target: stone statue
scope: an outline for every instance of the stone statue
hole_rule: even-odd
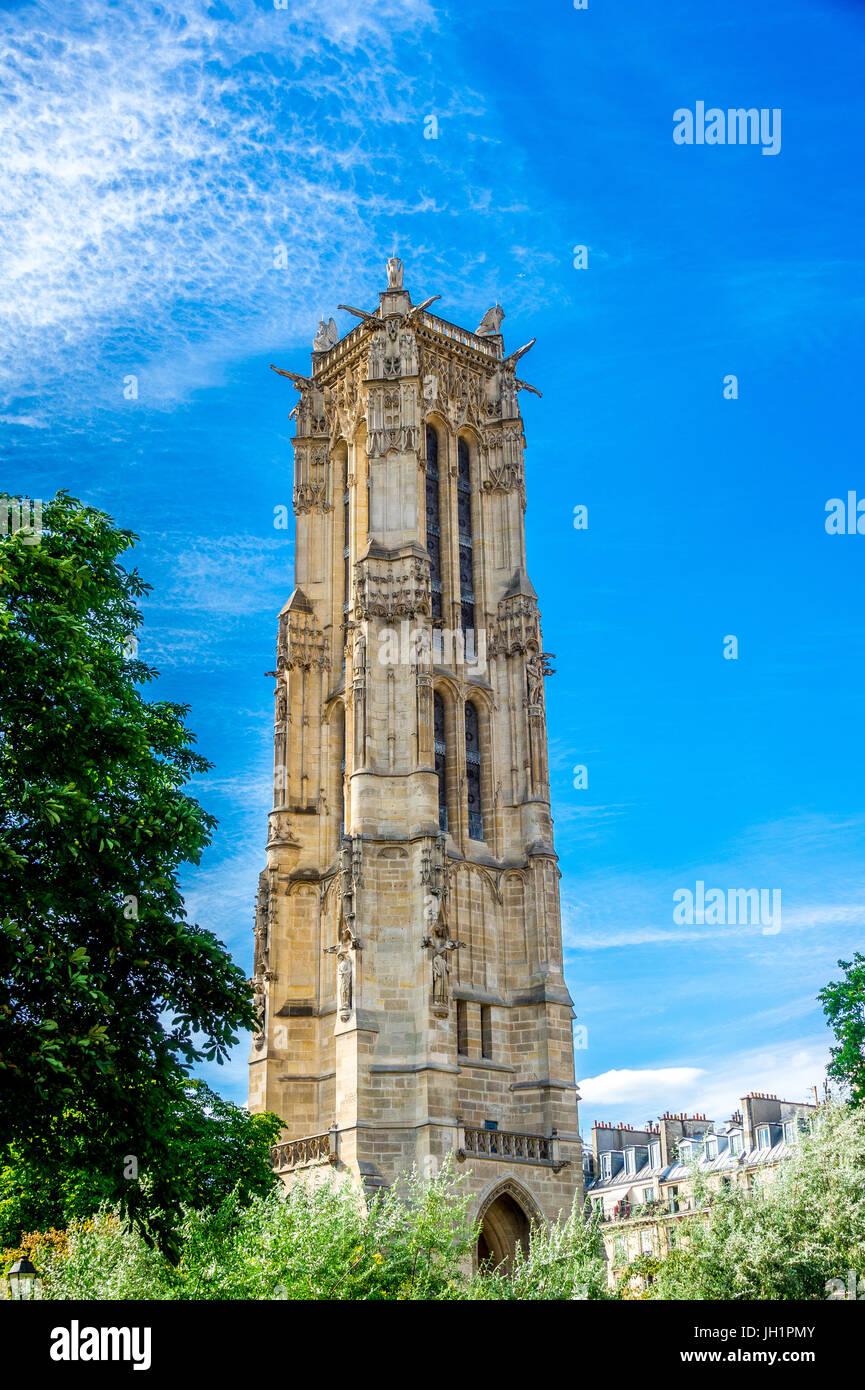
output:
[[[424,912],[424,921],[428,931],[422,939],[421,946],[432,950],[432,989],[434,1010],[443,1015],[447,1013],[448,1001],[449,952],[461,949],[464,943],[451,939],[446,923],[439,920],[441,902],[439,896],[429,893],[425,895]]]
[[[448,982],[449,966],[446,955],[447,947],[446,943],[439,945],[437,939],[433,944],[434,953],[432,965],[433,977],[433,1002],[441,1006],[447,1006],[448,1000]]]
[[[254,933],[254,979],[259,979],[267,967],[268,959],[268,949],[270,894],[267,871],[263,870],[259,876],[259,886],[256,907]]]
[[[404,268],[402,260],[396,256],[392,256],[387,263],[387,272],[388,288],[400,290],[403,289],[403,282]]]
[[[313,341],[313,351],[318,352],[326,352],[338,342],[339,338],[338,330],[334,319],[331,316],[326,324],[323,318],[319,321],[318,330]]]
[[[365,668],[366,650],[365,635],[359,627],[355,632],[354,639],[353,664],[354,675],[362,674]]]
[[[265,976],[263,972],[256,975],[248,982],[253,990],[253,1006],[257,1022],[253,1039],[255,1047],[259,1049],[263,1046],[265,1039],[265,1019],[266,1005]]]
[[[544,682],[544,661],[540,655],[534,655],[526,660],[526,668],[529,705],[539,705],[543,704]]]
[[[338,1006],[342,1021],[346,1021],[350,1013],[352,1005],[352,966],[350,957],[347,952],[341,952],[338,959],[337,977],[338,997]]]
[[[479,336],[489,336],[499,334],[502,321],[506,314],[500,305],[495,304],[487,310],[475,332]]]

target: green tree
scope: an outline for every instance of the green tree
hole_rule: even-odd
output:
[[[865,1103],[865,956],[856,951],[852,961],[839,960],[838,965],[845,973],[841,980],[828,983],[818,996],[839,1044],[831,1050],[831,1061],[827,1069],[828,1075],[849,1088],[853,1102],[858,1105]]]
[[[176,1207],[169,1150],[176,1125],[172,1116],[187,1069],[204,1058],[221,1061],[254,1018],[248,983],[216,937],[187,921],[176,874],[183,863],[197,863],[216,823],[184,789],[191,775],[210,766],[193,748],[194,737],[184,723],[189,708],[169,701],[147,701],[139,690],[158,674],[133,655],[141,616],[135,602],[150,588],[119,560],[137,539],[106,516],[63,492],[43,508],[43,531],[38,543],[18,532],[0,540],[0,900],[0,1150],[11,1144],[44,1172],[50,1167],[52,1146],[67,1154],[80,1145],[92,1170],[117,1183],[128,1155],[155,1175],[158,1202]]]
[[[98,1116],[69,1110],[51,1122],[44,1143],[10,1144],[0,1162],[0,1248],[15,1248],[23,1233],[62,1227],[91,1217],[102,1205],[119,1204],[128,1211],[144,1211],[158,1230],[164,1223],[152,1218],[154,1205],[167,1202],[176,1225],[181,1204],[205,1212],[217,1209],[232,1194],[242,1203],[273,1190],[277,1183],[269,1153],[282,1128],[282,1121],[273,1114],[251,1114],[218,1096],[200,1079],[181,1080],[170,1095],[162,1095],[157,1116],[157,1143],[148,1135],[148,1144],[158,1166],[143,1166],[127,1151],[121,1164],[105,1165]]]
[[[31,1244],[32,1257],[44,1279],[46,1298],[225,1300],[432,1300],[471,1297],[470,1255],[477,1234],[466,1217],[470,1198],[447,1166],[428,1184],[412,1174],[398,1187],[375,1195],[368,1202],[348,1180],[325,1172],[320,1181],[296,1182],[285,1194],[274,1191],[243,1203],[234,1193],[217,1208],[206,1212],[187,1210],[179,1234],[179,1255],[173,1265],[148,1248],[139,1231],[115,1214],[102,1211],[94,1221],[73,1224],[63,1248],[47,1238],[43,1248]]]

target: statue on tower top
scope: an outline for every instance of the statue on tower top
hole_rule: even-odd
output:
[[[313,341],[313,350],[317,352],[326,352],[339,341],[339,333],[334,319],[331,316],[326,324],[323,318],[319,321],[318,330]]]
[[[477,336],[488,336],[500,334],[501,323],[505,315],[503,308],[496,303],[487,310],[475,332]]]
[[[387,270],[388,288],[399,290],[403,289],[403,280],[404,268],[402,260],[395,256],[393,256],[387,260]]]

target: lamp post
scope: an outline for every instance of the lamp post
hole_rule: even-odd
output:
[[[12,1300],[27,1301],[33,1299],[39,1272],[28,1258],[23,1257],[13,1264],[7,1276],[10,1289],[10,1296]]]

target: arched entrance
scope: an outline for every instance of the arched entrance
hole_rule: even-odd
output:
[[[478,1265],[486,1264],[487,1268],[500,1267],[505,1272],[510,1268],[518,1245],[524,1253],[528,1253],[531,1222],[540,1215],[531,1199],[519,1189],[515,1183],[508,1182],[495,1188],[482,1205],[479,1214],[481,1225],[477,1248]]]

